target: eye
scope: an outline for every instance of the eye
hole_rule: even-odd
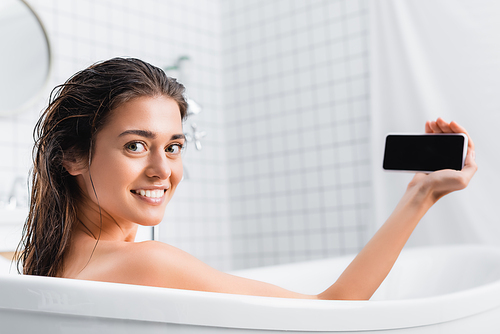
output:
[[[183,150],[183,145],[179,144],[180,143],[176,143],[168,146],[165,150],[167,153],[175,155],[180,154]]]
[[[144,152],[146,149],[144,144],[140,142],[131,142],[127,144],[126,143],[125,148],[128,150],[132,152],[141,153],[139,152]]]

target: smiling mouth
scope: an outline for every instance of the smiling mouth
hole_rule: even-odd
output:
[[[163,196],[167,190],[168,189],[152,190],[146,190],[143,189],[139,190],[131,190],[132,193],[142,196],[150,198],[159,198],[163,197]]]

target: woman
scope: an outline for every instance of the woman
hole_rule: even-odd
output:
[[[35,146],[32,190],[30,212],[25,228],[20,259],[25,274],[41,275],[217,292],[293,298],[328,299],[369,299],[389,272],[407,240],[420,219],[437,200],[448,193],[465,188],[476,171],[473,142],[469,139],[468,153],[463,171],[444,170],[428,174],[416,174],[392,215],[334,284],[321,294],[313,296],[296,293],[265,283],[241,278],[217,271],[182,251],[166,244],[154,241],[134,243],[138,225],[153,226],[161,222],[166,207],[182,177],[181,151],[185,141],[182,129],[182,121],[186,115],[187,104],[183,97],[184,87],[173,79],[167,78],[163,71],[140,60],[116,58],[92,66],[76,74],[59,88],[36,127],[38,138]],[[426,123],[426,133],[467,133],[460,125],[439,120]]]

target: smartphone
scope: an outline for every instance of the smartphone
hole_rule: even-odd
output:
[[[444,169],[460,170],[463,168],[468,146],[468,139],[465,134],[457,133],[447,134],[389,134],[386,136],[383,166],[384,170],[393,171],[424,172],[431,172]]]

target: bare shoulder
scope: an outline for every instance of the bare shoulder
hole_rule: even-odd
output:
[[[145,241],[143,242],[131,243],[125,246],[124,260],[129,261],[139,268],[148,269],[152,271],[160,271],[173,265],[176,265],[177,262],[196,261],[194,257],[187,253],[173,246],[157,241]]]
[[[175,288],[188,289],[192,288],[191,283],[194,279],[193,275],[201,274],[204,272],[214,270],[189,254],[175,247],[161,242],[153,241],[144,241],[146,242],[131,243],[124,246],[118,260],[116,274],[122,278],[119,280],[125,283],[145,285]]]
[[[142,242],[126,243],[125,250],[125,254],[129,257],[136,258],[136,257],[142,261],[162,261],[167,260],[171,258],[171,256],[189,256],[189,254],[177,248],[162,242],[154,241],[144,241]]]
[[[192,290],[268,296],[296,298],[311,298],[307,296],[288,291],[272,285],[235,276],[219,271],[211,267],[187,253],[170,245],[154,241],[147,241],[138,243],[124,243],[115,247],[104,256],[100,257],[99,268],[107,268],[99,273],[100,277],[94,276],[93,279],[122,283]]]

